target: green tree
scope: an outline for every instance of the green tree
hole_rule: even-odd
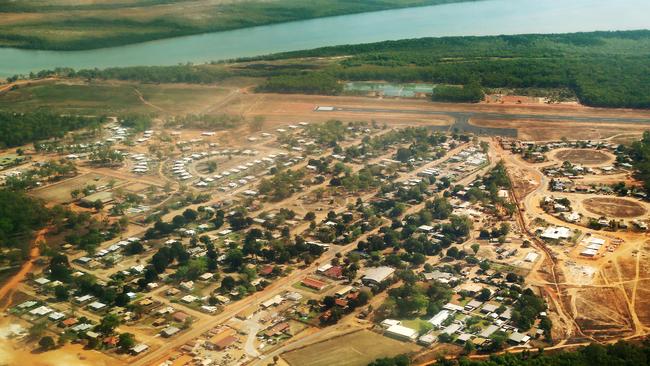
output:
[[[55,347],[55,343],[52,337],[48,336],[43,336],[39,341],[39,346],[44,350],[49,350],[54,348]]]

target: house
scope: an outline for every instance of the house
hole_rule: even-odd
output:
[[[433,232],[434,228],[434,227],[427,225],[422,225],[418,227],[418,231],[424,232],[427,233]]]
[[[430,323],[435,327],[440,327],[446,319],[448,319],[451,314],[452,314],[451,311],[447,310],[441,310],[428,321]]]
[[[44,305],[29,311],[29,314],[35,316],[42,317],[54,311],[52,309]]]
[[[184,322],[189,318],[190,318],[190,315],[182,311],[178,311],[172,314],[172,319],[177,322],[183,323]]]
[[[162,336],[167,338],[171,337],[181,331],[180,330],[178,327],[171,326],[162,330],[161,333]]]
[[[448,303],[443,306],[443,309],[455,312],[460,312],[464,310],[464,308],[458,305],[450,303]]]
[[[478,283],[470,282],[469,282],[459,285],[456,289],[457,292],[463,291],[467,292],[470,296],[474,296],[480,292],[483,288],[483,285],[482,285]]]
[[[384,282],[392,278],[395,271],[393,267],[382,266],[380,267],[376,267],[368,268],[365,273],[361,280],[365,285],[374,286],[379,286]]]
[[[453,323],[443,329],[441,333],[448,334],[446,335],[451,335],[455,333],[461,329],[462,327],[461,325],[456,323]]]
[[[307,277],[301,281],[302,285],[315,290],[320,291],[327,287],[327,283],[315,279],[310,277]]]
[[[261,306],[264,308],[268,308],[274,306],[280,305],[284,300],[284,299],[281,295],[277,295],[261,303]]]
[[[485,304],[481,310],[482,313],[493,313],[499,308],[494,304]]]
[[[102,192],[97,192],[87,196],[81,199],[80,204],[86,207],[90,207],[94,205],[98,200],[101,204],[105,205],[114,201],[113,193],[110,191],[100,191]]]
[[[145,344],[138,344],[130,349],[131,353],[134,355],[138,355],[144,352],[149,349],[149,346]]]
[[[418,338],[417,343],[424,346],[429,346],[436,342],[436,336],[432,333],[428,333],[424,335],[423,335]]]
[[[556,240],[569,239],[571,236],[571,229],[564,227],[554,227],[552,226],[545,229],[541,236],[544,239],[552,240]]]
[[[202,305],[201,307],[201,311],[202,311],[209,314],[214,314],[219,309],[215,306],[207,305]]]
[[[493,324],[491,324],[480,332],[479,335],[480,337],[484,338],[488,338],[494,333],[499,330],[499,327]]]
[[[522,333],[516,332],[514,332],[509,336],[508,341],[511,343],[517,345],[523,345],[527,343],[530,339],[530,336],[527,335]]]
[[[344,297],[354,289],[352,286],[345,286],[337,291],[335,294],[336,297]]]
[[[35,301],[25,301],[16,307],[22,310],[31,308],[37,305],[37,302]]]
[[[239,340],[234,336],[230,335],[230,336],[225,337],[218,340],[214,342],[210,342],[213,344],[214,349],[219,350],[223,350],[227,348]]]
[[[532,263],[536,261],[539,256],[539,254],[535,252],[530,252],[525,256],[524,260],[525,262],[529,262]]]
[[[207,272],[198,277],[200,278],[199,279],[203,281],[207,281],[213,278],[214,274],[212,273]]]
[[[66,319],[61,322],[64,327],[69,327],[74,325],[78,323],[78,319],[77,319],[73,317]]]
[[[273,272],[274,267],[271,265],[266,265],[259,271],[259,275],[262,276],[270,276]]]
[[[399,324],[394,324],[385,330],[384,334],[392,338],[408,341],[414,341],[418,336],[418,332],[414,329],[403,326]]]
[[[471,311],[480,307],[483,303],[477,300],[471,300],[465,305],[464,309],[470,311]]]
[[[118,342],[119,342],[119,338],[115,336],[110,336],[103,339],[102,343],[108,347],[113,347],[117,346]]]
[[[285,298],[291,301],[300,301],[303,297],[300,293],[296,292],[289,292],[285,294]]]
[[[79,332],[83,332],[93,327],[91,324],[85,323],[81,323],[83,324],[79,324],[71,328],[72,331]]]
[[[182,303],[183,302],[189,304],[194,302],[198,300],[198,297],[197,297],[193,295],[187,295],[181,298]]]
[[[458,337],[456,341],[462,344],[463,344],[471,339],[472,335],[468,333],[461,333]]]
[[[97,301],[94,302],[88,305],[89,308],[94,311],[99,311],[107,307],[107,305]]]
[[[40,286],[42,286],[46,285],[51,282],[49,279],[42,277],[34,280],[34,282]]]
[[[277,324],[270,328],[265,331],[264,335],[268,338],[270,338],[283,333],[289,330],[290,329],[290,325],[286,322],[282,322]]]
[[[90,295],[84,295],[82,296],[78,296],[74,298],[74,301],[79,304],[83,304],[88,302],[94,299],[94,296]]]
[[[380,324],[383,328],[387,329],[394,325],[400,325],[401,323],[401,321],[392,319],[384,319]]]
[[[428,281],[435,280],[442,283],[448,283],[455,279],[455,277],[450,273],[435,270],[431,272],[427,272],[423,273],[423,277]]]
[[[181,282],[180,285],[181,288],[187,291],[192,291],[194,287],[194,282],[192,281],[187,281],[185,282]]]
[[[333,266],[323,272],[323,275],[330,278],[335,279],[339,279],[343,278],[343,267],[339,266]]]
[[[53,312],[48,316],[48,320],[49,319],[53,321],[58,321],[64,318],[66,316],[62,313],[58,312]]]

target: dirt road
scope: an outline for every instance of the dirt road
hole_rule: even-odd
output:
[[[12,303],[12,297],[18,285],[22,282],[33,267],[33,262],[40,254],[40,249],[39,247],[40,243],[45,241],[45,236],[50,228],[45,228],[37,232],[32,242],[28,260],[23,265],[20,270],[7,281],[0,289],[0,301],[2,301],[2,306],[0,307],[0,311],[5,311]]]

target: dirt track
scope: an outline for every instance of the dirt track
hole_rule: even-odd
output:
[[[628,339],[648,334],[650,323],[650,310],[643,298],[646,294],[643,284],[650,275],[650,266],[645,265],[650,248],[647,244],[648,234],[629,232],[606,233],[565,222],[544,212],[539,206],[540,198],[551,194],[548,190],[548,179],[539,170],[511,154],[501,153],[509,170],[520,172],[512,175],[516,187],[522,181],[535,181],[529,188],[520,192],[520,204],[526,211],[521,213],[526,226],[536,218],[541,218],[553,225],[563,226],[609,240],[619,240],[623,243],[612,253],[608,252],[597,258],[591,259],[571,255],[567,247],[539,243],[548,256],[544,263],[557,263],[552,267],[541,265],[542,260],[527,279],[528,283],[543,288],[548,295],[547,299],[558,311],[565,330],[573,330],[563,342],[602,341],[608,342],[623,338]],[[559,271],[555,280],[548,276],[549,268],[555,268]],[[585,275],[585,271],[592,272],[593,276]]]
[[[37,258],[40,254],[39,242],[40,243],[45,241],[45,236],[49,229],[46,228],[39,231],[36,235],[32,243],[32,246],[30,250],[29,258],[23,265],[20,270],[7,281],[0,289],[0,300],[2,303],[0,311],[5,311],[12,303],[12,298],[17,286],[24,280],[26,276],[31,270],[33,266],[33,260]]]

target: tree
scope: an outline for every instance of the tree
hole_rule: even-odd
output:
[[[464,347],[464,353],[469,355],[470,354],[475,350],[475,347],[472,341],[470,340],[469,340],[465,342]]]
[[[133,334],[129,333],[123,333],[119,335],[119,337],[117,345],[120,349],[121,350],[125,352],[132,348],[135,344],[135,337]]]
[[[44,350],[49,350],[55,347],[55,343],[52,337],[48,336],[43,336],[39,341],[39,346]]]
[[[407,366],[411,365],[410,359],[405,355],[399,355],[393,358],[386,358],[378,359],[367,365],[369,366]]]
[[[230,249],[226,254],[225,263],[226,263],[233,269],[237,270],[241,268],[243,266],[244,262],[244,256],[243,252],[239,249],[237,248],[233,248],[235,249]]]
[[[43,320],[32,325],[29,330],[29,336],[31,339],[35,339],[40,337],[44,332],[46,328],[46,324]]]
[[[214,173],[217,169],[217,162],[212,160],[207,162],[207,169],[209,173]]]
[[[221,282],[221,289],[225,291],[229,291],[233,289],[235,287],[236,283],[235,279],[233,277],[229,276],[224,276]]]
[[[61,285],[57,285],[54,290],[56,299],[59,301],[64,301],[68,299],[69,293],[68,295],[68,290],[65,286]]]
[[[196,220],[198,216],[198,212],[194,210],[189,208],[183,212],[183,216],[188,222],[192,222]]]
[[[117,315],[113,314],[108,314],[101,319],[100,324],[97,325],[95,329],[100,332],[104,334],[111,334],[118,325],[119,325],[120,321]]]
[[[477,243],[475,243],[471,245],[471,248],[475,255],[476,254],[477,254],[480,248],[480,245]]]
[[[484,302],[489,300],[490,299],[492,295],[491,291],[487,288],[483,288],[477,297],[477,299]]]

